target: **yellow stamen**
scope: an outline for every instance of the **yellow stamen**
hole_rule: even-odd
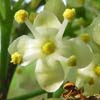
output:
[[[100,65],[99,65],[95,67],[94,70],[95,74],[98,76],[100,76]]]
[[[16,64],[20,64],[22,60],[22,57],[20,53],[16,52],[15,53],[11,55],[11,63]]]
[[[75,14],[75,9],[71,8],[73,9],[66,9],[63,14],[63,16],[65,19],[72,20],[74,18]]]
[[[24,23],[26,19],[28,16],[28,12],[24,10],[18,10],[15,14],[14,19],[15,17],[16,22],[20,23]]]
[[[55,48],[55,44],[53,42],[47,41],[49,42],[44,43],[42,47],[42,52],[46,54],[50,54],[54,52]]]
[[[90,38],[89,34],[82,34],[80,37],[80,38],[83,42],[88,43],[90,39]]]
[[[76,58],[73,54],[72,56],[70,56],[67,62],[68,65],[71,66],[75,66],[76,64]]]

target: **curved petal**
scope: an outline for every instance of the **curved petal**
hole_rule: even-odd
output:
[[[95,80],[96,76],[93,71],[95,65],[91,62],[89,65],[83,68],[78,69],[78,77],[76,81],[76,85],[79,87],[81,87],[85,85],[83,84],[88,84],[91,79],[94,78]]]
[[[77,38],[74,39],[70,41],[72,41],[71,47],[72,45],[72,49],[73,55],[75,55],[77,59],[77,66],[79,67],[83,67],[87,65],[91,62],[92,58],[93,55],[92,55],[91,51],[87,45],[79,39]]]
[[[95,53],[93,56],[93,63],[98,65],[99,63],[100,65],[100,53]]]
[[[84,87],[84,94],[90,96],[96,94],[100,94],[100,77],[98,80],[97,79],[93,85],[91,85],[85,84]]]
[[[89,44],[91,48],[94,53],[99,53],[100,51],[100,46],[96,43],[94,42],[96,41],[91,40],[89,43]]]
[[[90,27],[91,29],[92,34],[94,42],[95,41],[99,46],[100,44],[100,16],[96,17],[98,18],[95,18]]]
[[[51,28],[57,28],[57,30],[60,26],[61,25],[57,17],[52,13],[45,11],[44,11],[39,14],[37,16],[34,21],[34,26],[37,27],[41,26]]]
[[[64,37],[62,41],[56,41],[57,43],[56,42],[57,48],[56,52],[61,55],[65,57],[68,57],[72,55],[71,44],[73,42],[69,41],[66,37],[66,40]]]
[[[64,73],[62,68],[59,62],[55,61],[51,62],[52,63],[48,65],[47,63],[39,59],[37,62],[36,67],[36,71],[35,69],[37,80],[38,82],[41,87],[42,88],[47,91],[49,92],[53,92],[57,90],[62,84],[64,80]]]
[[[75,82],[76,81],[77,73],[77,69],[75,68],[70,68],[67,66],[66,65],[66,69],[65,69],[67,73],[65,74],[67,74],[66,77],[66,81],[70,81]]]
[[[48,40],[46,39],[50,40],[54,40],[56,35],[58,31],[57,29],[53,28],[41,27],[36,27],[36,30],[40,33],[38,37],[39,38],[44,40]]]
[[[87,95],[92,95],[100,93],[100,88],[99,87],[100,81],[100,77],[97,77],[94,72],[94,67],[95,65],[92,61],[88,66],[84,68],[78,69],[78,78],[76,79],[76,83],[77,87],[80,87],[78,88],[83,87],[84,87],[84,93]]]
[[[23,58],[23,62],[22,62],[21,66],[26,66],[27,65],[41,56],[41,50],[38,48],[34,48],[32,49],[31,47],[29,50],[28,48],[24,54]]]
[[[24,35],[20,37],[19,37],[11,43],[8,49],[8,52],[11,54],[15,53],[16,51],[22,53],[20,54],[24,54],[25,50],[26,52],[27,45],[29,45],[32,41],[33,43],[33,39],[32,39],[29,37],[25,35]]]
[[[40,56],[40,52],[41,52],[39,48],[41,47],[41,43],[40,40],[30,38],[30,37],[24,35],[20,37],[13,41],[10,45],[8,49],[9,53],[12,54],[16,52],[18,52],[22,54],[23,60],[21,66],[25,66],[31,62],[33,60],[39,57]]]

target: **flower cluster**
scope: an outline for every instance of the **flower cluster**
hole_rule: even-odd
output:
[[[73,38],[64,37],[65,28],[67,27],[68,23],[74,19],[75,15],[75,9],[66,9],[63,15],[64,19],[62,23],[60,22],[56,16],[52,13],[45,11],[42,12],[38,14],[34,20],[34,21],[33,25],[29,20],[28,18],[28,14],[29,13],[24,10],[20,10],[16,12],[15,16],[15,20],[19,23],[25,23],[30,30],[33,35],[33,37],[32,37],[25,35],[19,37],[11,43],[8,49],[9,52],[11,56],[11,63],[15,64],[19,64],[21,66],[25,66],[35,61],[36,63],[35,70],[35,74],[38,82],[42,89],[43,89],[49,92],[54,92],[58,89],[60,88],[64,81],[72,81],[70,80],[76,81],[76,86],[81,87],[85,84],[87,89],[88,88],[96,84],[99,84],[97,80],[100,80],[100,61],[97,61],[97,58],[100,58],[99,56],[100,54],[100,50],[97,51],[99,52],[94,52],[98,49],[97,45],[100,45],[100,36],[99,32],[100,28],[99,28],[98,32],[99,33],[95,32],[96,28],[96,26],[94,30],[94,34],[90,35],[91,34],[84,34],[80,36]],[[100,27],[100,22],[99,24],[98,22],[98,27]],[[96,92],[100,92],[100,88],[99,87],[99,91]]]

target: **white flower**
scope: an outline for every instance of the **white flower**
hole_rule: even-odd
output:
[[[25,35],[22,36],[18,38],[9,46],[8,50],[11,55],[17,52],[22,55],[22,59],[21,66],[25,66],[31,62],[35,60],[37,60],[36,69],[36,76],[39,83],[42,88],[47,90],[51,92],[57,90],[63,82],[64,78],[64,73],[60,63],[56,60],[59,59],[56,57],[66,54],[66,47],[62,40],[58,41],[56,37],[57,37],[58,29],[59,29],[61,25],[57,18],[53,14],[46,12],[41,12],[36,18],[34,22],[34,23],[33,27],[27,19],[26,22],[25,22],[31,30],[34,35],[35,32],[35,39],[29,37]],[[54,80],[52,81],[50,83],[50,80]],[[35,26],[35,30],[34,28]]]
[[[15,60],[11,60],[16,63],[17,61],[19,64],[19,57],[21,57],[21,63],[20,61],[21,66],[25,66],[30,63],[36,60],[36,71],[35,69],[37,80],[40,86],[44,89],[49,92],[53,92],[57,90],[62,84],[64,80],[65,77],[63,68],[60,62],[65,63],[66,61],[65,68],[68,63],[67,62],[75,63],[75,62],[77,58],[77,65],[81,67],[84,65],[87,65],[91,60],[91,53],[89,49],[83,42],[78,39],[66,40],[66,38],[63,38],[64,31],[68,22],[69,21],[65,19],[62,24],[59,21],[55,15],[51,13],[44,11],[39,14],[34,21],[34,22],[33,26],[26,17],[25,20],[26,18],[25,22],[29,29],[30,29],[34,36],[34,38],[30,38],[29,36],[24,35],[18,38],[9,46],[8,50],[11,55],[17,52],[18,55],[13,57],[14,59]],[[86,57],[85,55],[86,53]],[[19,55],[21,56],[18,56]]]
[[[76,85],[79,87],[84,87],[84,92],[86,95],[90,95],[99,94],[100,92],[100,85],[99,87],[100,83],[100,65],[99,64],[97,65],[93,62],[92,61],[89,65],[84,68],[78,69],[78,77],[76,81]]]

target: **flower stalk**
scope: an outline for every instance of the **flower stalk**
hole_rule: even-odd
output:
[[[46,93],[47,92],[41,89],[37,89],[39,90],[34,90],[30,93],[17,97],[10,98],[7,100],[26,100],[30,98],[37,97],[35,96],[41,95]]]

